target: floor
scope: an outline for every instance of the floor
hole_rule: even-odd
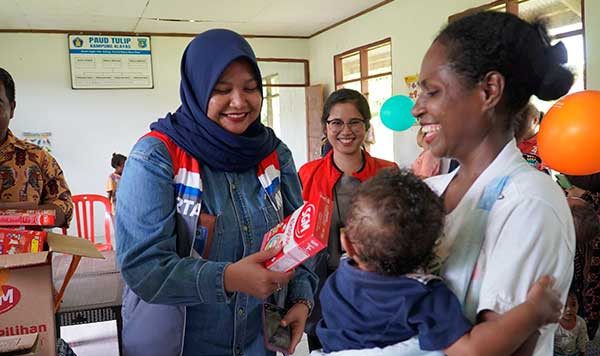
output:
[[[61,336],[71,347],[78,356],[119,356],[116,323],[116,321],[107,321],[105,322],[94,323],[81,325],[65,326],[61,327]]]
[[[68,342],[74,351],[79,356],[119,356],[118,349],[118,345],[116,327],[116,321],[108,321],[106,322],[61,327],[61,337]],[[309,354],[305,336],[297,348],[294,355],[299,356],[308,356]]]

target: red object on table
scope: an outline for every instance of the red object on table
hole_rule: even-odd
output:
[[[55,222],[55,210],[33,210],[11,209],[5,209],[0,211],[0,226],[53,226]]]

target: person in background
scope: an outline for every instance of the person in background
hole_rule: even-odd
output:
[[[255,55],[250,45],[241,35],[228,30],[216,29],[204,32],[192,40],[185,49],[181,63],[180,108],[151,124],[151,131],[136,143],[127,159],[127,166],[120,181],[116,212],[117,260],[126,285],[123,298],[123,349],[126,356],[232,355],[265,356],[276,354],[266,349],[263,318],[263,302],[280,302],[286,311],[280,324],[291,328],[289,352],[293,353],[302,336],[306,320],[312,307],[317,281],[311,270],[303,265],[289,272],[277,272],[266,269],[264,263],[279,253],[282,247],[260,250],[264,234],[302,205],[301,189],[291,152],[259,119],[262,103],[262,79]]]
[[[393,345],[417,335],[421,349],[433,351],[442,350],[448,355],[509,355],[519,347],[533,331],[548,323],[554,323],[558,320],[562,306],[557,292],[552,290],[551,279],[546,277],[535,283],[527,295],[526,302],[511,309],[497,319],[473,325],[463,314],[461,304],[440,278],[423,272],[432,258],[436,241],[440,238],[445,215],[442,200],[423,182],[407,170],[384,169],[361,185],[354,196],[348,213],[345,231],[340,238],[347,255],[327,281],[320,296],[324,316],[317,326],[317,332],[325,353],[376,347],[383,348],[392,346],[381,355],[396,355]]]
[[[0,67],[0,209],[46,209],[55,211],[55,227],[68,227],[73,213],[72,196],[61,168],[54,158],[46,151],[34,144],[18,139],[9,128],[9,124],[14,115],[16,107],[16,94],[14,81],[10,73]],[[77,356],[65,340],[58,338],[56,351],[59,356]]]
[[[570,182],[574,185],[586,191],[596,193],[600,193],[600,172],[594,174],[579,176],[567,175]]]
[[[107,196],[110,201],[112,205],[112,213],[114,216],[117,198],[116,194],[118,185],[124,168],[127,157],[121,154],[113,153],[111,160],[111,165],[113,169],[114,167],[114,172],[110,174],[107,181],[106,188]]]
[[[517,126],[515,130],[515,137],[517,141],[517,145],[522,153],[524,159],[533,167],[545,173],[549,173],[543,164],[538,152],[537,139],[537,134],[543,118],[543,112],[541,112],[530,102],[517,116]]]
[[[574,265],[573,291],[576,295],[579,307],[578,314],[582,316],[585,320],[587,325],[588,335],[590,339],[596,334],[600,321],[600,218],[590,204],[581,198],[573,197],[569,197],[568,200],[575,226],[576,240],[576,251]]]
[[[432,155],[429,147],[428,138],[428,134],[432,134],[434,133],[424,132],[422,128],[419,128],[417,135],[417,142],[418,146],[422,148],[422,152],[418,156],[412,164],[411,169],[414,174],[423,179],[431,177],[440,174],[441,163],[441,159]]]
[[[9,128],[9,124],[14,115],[16,106],[15,91],[15,84],[10,74],[4,69],[0,67],[0,205],[0,209],[46,209],[55,211],[55,227],[68,227],[73,211],[71,194],[62,170],[56,160],[46,151],[34,144],[18,139]]]
[[[446,214],[445,231],[436,251],[438,271],[463,304],[465,314],[472,322],[493,320],[526,300],[526,296],[535,281],[546,275],[552,276],[564,302],[572,280],[575,239],[573,220],[563,193],[551,177],[532,168],[523,159],[514,137],[516,115],[527,105],[532,95],[544,100],[554,100],[566,94],[572,86],[574,76],[566,67],[566,49],[562,43],[551,45],[545,26],[541,23],[529,23],[512,14],[497,12],[479,12],[450,23],[436,38],[424,57],[419,77],[422,92],[411,111],[422,127],[434,126],[435,132],[430,141],[431,152],[438,157],[450,157],[458,160],[461,166],[451,173],[430,178],[425,180],[435,192],[442,197]],[[520,355],[548,356],[553,353],[555,324],[529,334],[526,341],[516,352]]]
[[[368,102],[362,94],[352,89],[339,89],[331,94],[326,100],[321,120],[326,137],[332,148],[324,157],[307,163],[300,168],[299,174],[302,185],[302,198],[306,201],[316,201],[322,194],[333,201],[333,210],[330,228],[328,246],[314,258],[315,271],[319,278],[319,286],[323,285],[328,276],[337,268],[342,252],[340,241],[340,231],[343,227],[346,213],[352,195],[360,183],[376,174],[380,170],[387,167],[397,167],[396,163],[372,157],[363,147],[367,132],[370,126],[371,114]],[[315,333],[316,322],[322,317],[318,300],[307,324],[308,341],[310,350],[320,349],[321,346]]]
[[[569,197],[578,197],[590,203],[598,215],[600,215],[600,172],[590,175],[580,176],[566,175],[567,179],[574,186],[566,192]]]
[[[584,319],[577,315],[578,303],[575,293],[570,291],[563,312],[559,320],[559,325],[554,337],[554,356],[584,356],[586,350],[586,346],[589,340],[587,327]]]

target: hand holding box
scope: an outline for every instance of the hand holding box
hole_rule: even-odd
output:
[[[265,250],[280,244],[284,245],[282,251],[265,264],[266,268],[279,272],[286,272],[291,270],[303,262],[316,254],[327,246],[332,210],[332,204],[331,200],[322,195],[319,200],[315,202],[306,202],[289,216],[265,234],[263,240],[261,250]]]

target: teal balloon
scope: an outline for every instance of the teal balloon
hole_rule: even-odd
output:
[[[416,119],[412,116],[411,111],[415,103],[409,97],[402,95],[397,95],[391,97],[385,101],[380,110],[380,117],[384,125],[390,129],[396,131],[402,131],[407,129],[414,125]]]

